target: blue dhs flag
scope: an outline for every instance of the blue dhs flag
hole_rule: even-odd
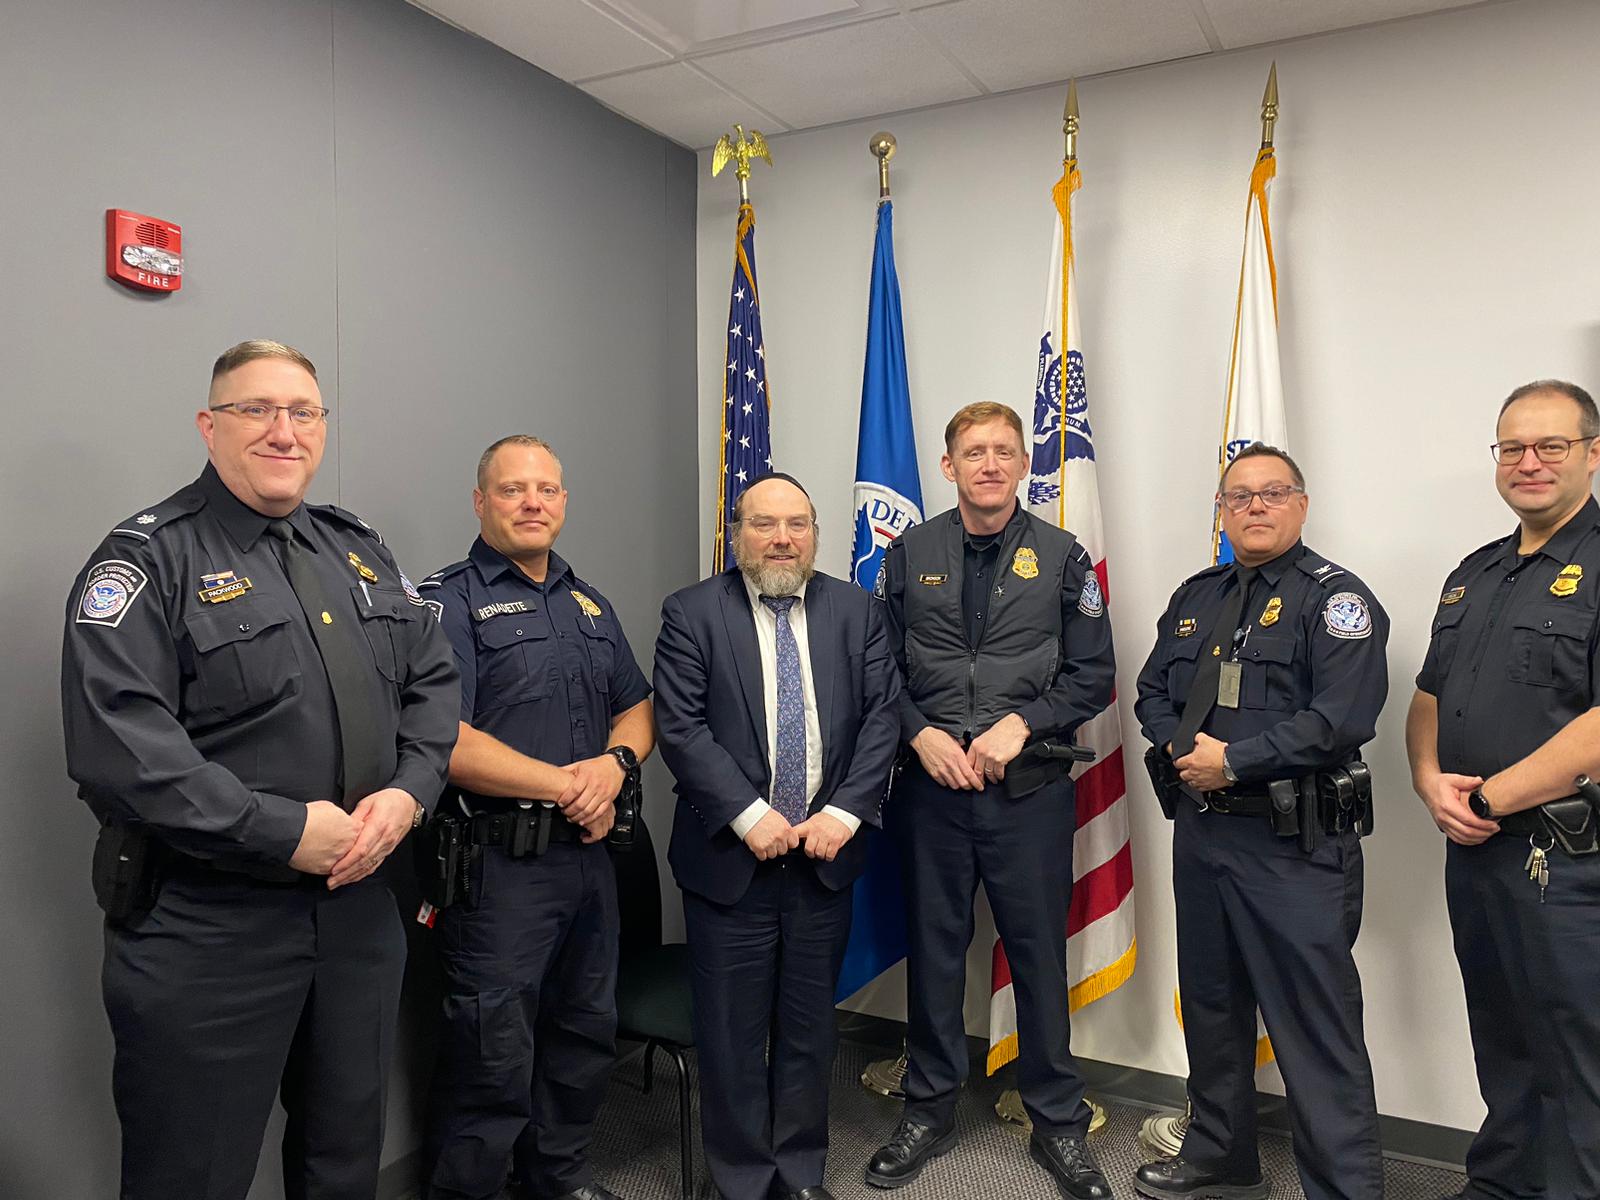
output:
[[[724,373],[722,420],[722,461],[713,555],[713,569],[720,572],[733,559],[729,528],[737,499],[749,482],[772,469],[769,405],[756,278],[753,207],[745,202],[739,208]]]
[[[854,499],[856,514],[851,576],[863,588],[879,590],[886,546],[900,533],[922,520],[922,501],[912,423],[898,282],[893,259],[892,205],[887,199],[880,201],[871,281]],[[836,990],[836,1000],[851,995],[907,954],[907,933],[898,859],[889,838],[880,836],[870,841],[868,867],[854,888],[852,927]]]

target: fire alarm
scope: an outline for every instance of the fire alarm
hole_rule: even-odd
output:
[[[136,289],[174,293],[182,287],[182,228],[169,221],[123,210],[111,209],[106,212],[106,229],[107,275],[119,282]]]

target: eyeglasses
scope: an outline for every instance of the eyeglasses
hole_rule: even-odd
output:
[[[1269,508],[1283,507],[1293,495],[1303,494],[1304,488],[1280,484],[1274,484],[1258,490],[1234,489],[1219,493],[1218,498],[1229,511],[1237,513],[1246,511],[1256,497],[1260,497],[1264,505]]]
[[[1539,461],[1545,463],[1555,463],[1565,461],[1570,455],[1572,446],[1579,442],[1589,441],[1600,435],[1588,435],[1576,438],[1564,438],[1556,437],[1542,438],[1532,444],[1518,441],[1503,441],[1490,444],[1491,452],[1500,465],[1518,465],[1529,448],[1533,449]]]
[[[248,426],[268,427],[276,421],[278,412],[287,413],[292,424],[301,428],[310,428],[324,421],[330,410],[325,407],[310,405],[277,405],[260,402],[243,402],[217,405],[210,408],[211,412],[230,411]]]
[[[773,537],[781,524],[791,537],[803,537],[813,529],[814,521],[808,516],[791,517],[784,521],[770,516],[756,516],[744,519],[743,523],[762,537]]]

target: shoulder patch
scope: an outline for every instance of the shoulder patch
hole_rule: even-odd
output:
[[[1357,593],[1348,591],[1335,594],[1328,599],[1323,611],[1325,627],[1332,636],[1343,639],[1354,640],[1369,637],[1372,631],[1372,618],[1365,598]]]
[[[121,521],[110,531],[113,536],[130,537],[140,541],[148,541],[157,532],[172,522],[197,512],[203,505],[203,499],[195,492],[187,488],[155,505],[142,510]]]
[[[1104,599],[1097,575],[1091,570],[1087,575],[1081,590],[1077,610],[1083,615],[1089,617],[1100,617],[1104,612]]]
[[[133,563],[118,559],[107,559],[94,564],[88,571],[75,622],[100,625],[115,628],[148,583],[148,576],[144,570]]]
[[[336,505],[307,505],[312,511],[330,516],[341,523],[363,531],[377,541],[380,546],[384,544],[382,536],[373,528],[355,514]]]

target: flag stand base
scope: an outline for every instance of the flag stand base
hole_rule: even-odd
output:
[[[1162,1159],[1174,1158],[1181,1151],[1182,1143],[1190,1123],[1191,1113],[1187,1105],[1182,1112],[1161,1113],[1148,1118],[1140,1125],[1139,1140],[1149,1151]]]
[[[866,1090],[892,1099],[901,1100],[905,1098],[903,1083],[908,1064],[907,1054],[904,1047],[897,1058],[877,1060],[870,1063],[860,1077],[861,1084]]]
[[[1021,1126],[1026,1130],[1032,1130],[1031,1121],[1022,1104],[1019,1091],[1013,1088],[1005,1090],[995,1104],[995,1113],[1004,1121]],[[1107,1116],[1105,1109],[1090,1097],[1084,1098],[1092,1111],[1088,1134],[1092,1136],[1106,1124]]]

